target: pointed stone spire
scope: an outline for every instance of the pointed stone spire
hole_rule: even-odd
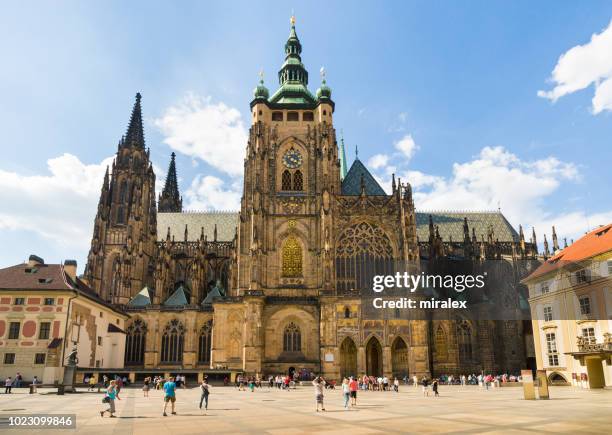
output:
[[[464,242],[466,245],[470,243],[470,237],[469,228],[468,224],[467,217],[464,217],[463,228],[464,238]]]
[[[122,141],[123,146],[131,147],[131,146],[143,148],[144,150],[145,144],[142,118],[141,99],[141,94],[137,92],[128,128],[125,137]]]
[[[358,151],[358,147],[356,144],[355,149],[355,160],[359,160]]]
[[[532,239],[533,249],[536,255],[538,254],[538,250],[536,234],[534,226],[532,229]]]
[[[550,254],[549,249],[549,247],[547,239],[546,234],[544,234],[544,243],[543,241],[544,249],[544,257],[545,259],[548,258],[549,254]]]
[[[345,146],[343,137],[343,133],[341,131],[340,150],[340,176],[342,181],[346,176],[348,171],[347,166],[346,155],[345,150]]]
[[[563,247],[564,249],[568,247],[567,239],[568,238],[564,237],[564,247]]]
[[[182,212],[182,198],[179,193],[175,161],[175,153],[172,152],[168,171],[163,190],[159,197],[159,204],[158,208],[159,212]]]
[[[396,189],[396,186],[395,175],[393,172],[392,177],[392,193],[394,193]]]
[[[553,253],[559,250],[558,238],[557,237],[556,231],[554,225],[552,227],[552,237],[553,249]]]

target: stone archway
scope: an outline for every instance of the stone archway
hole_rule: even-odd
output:
[[[341,378],[353,376],[357,377],[357,350],[356,346],[354,342],[350,337],[346,337],[343,341],[340,347],[340,374]]]
[[[368,375],[377,376],[383,376],[383,360],[382,347],[379,341],[376,337],[371,337],[366,346],[366,367]]]
[[[408,348],[406,343],[404,339],[400,337],[396,337],[391,347],[392,361],[392,372],[394,377],[402,378],[405,376],[407,377],[409,373],[408,352]]]

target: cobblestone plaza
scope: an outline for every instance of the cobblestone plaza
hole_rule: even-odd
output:
[[[150,391],[150,398],[143,398],[141,390],[126,388],[121,392],[122,400],[117,401],[117,418],[100,417],[102,393],[81,393],[57,396],[50,390],[40,389],[39,394],[29,395],[25,389],[15,390],[13,395],[0,395],[0,414],[76,413],[77,433],[116,434],[143,434],[166,433],[178,434],[213,433],[237,434],[246,433],[281,434],[339,434],[412,433],[608,433],[612,422],[612,390],[585,390],[568,387],[551,387],[551,400],[525,401],[521,387],[504,387],[487,391],[473,386],[440,386],[440,397],[423,397],[421,389],[402,385],[399,394],[392,392],[360,392],[357,407],[344,411],[341,391],[326,391],[325,400],[326,412],[315,412],[314,392],[311,386],[303,386],[289,392],[265,387],[253,391],[238,391],[233,387],[217,387],[212,390],[207,415],[198,409],[199,388],[190,388],[177,390],[177,416],[162,417],[162,391]],[[15,430],[15,433],[36,433],[40,431]]]

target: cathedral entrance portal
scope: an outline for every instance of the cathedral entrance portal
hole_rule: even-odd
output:
[[[401,337],[397,337],[394,341],[391,348],[392,358],[392,370],[393,376],[400,378],[407,377],[408,375],[408,348],[405,341]]]
[[[373,336],[368,342],[366,349],[366,362],[367,374],[373,376],[382,376],[383,372],[382,371],[383,367],[382,356],[382,348],[379,341]]]
[[[340,349],[340,370],[341,378],[353,376],[358,376],[357,371],[357,350],[354,342],[350,337],[346,337],[342,343]]]

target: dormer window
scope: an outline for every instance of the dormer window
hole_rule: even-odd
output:
[[[283,112],[282,112],[277,111],[272,113],[272,121],[283,121]]]

